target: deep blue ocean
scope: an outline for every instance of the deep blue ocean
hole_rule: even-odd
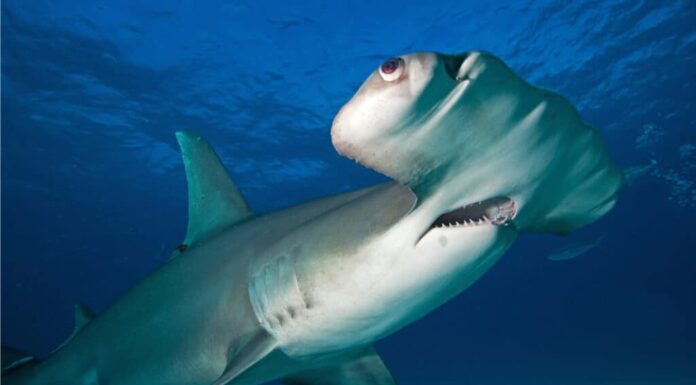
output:
[[[175,130],[196,130],[212,143],[255,212],[265,212],[384,181],[384,177],[337,155],[328,134],[334,115],[375,67],[391,56],[419,51],[462,52],[479,48],[496,54],[526,80],[564,95],[576,105],[585,120],[601,130],[618,165],[634,172],[613,210],[601,220],[565,237],[526,233],[484,278],[449,303],[375,345],[399,384],[696,384],[696,1],[326,1],[70,1],[6,0],[2,2],[2,244],[2,342],[44,357],[66,338],[73,328],[73,303],[85,303],[98,314],[134,284],[165,263],[186,232],[187,198],[184,170],[174,134]],[[552,257],[570,248],[590,244],[601,238],[597,246],[569,259]]]

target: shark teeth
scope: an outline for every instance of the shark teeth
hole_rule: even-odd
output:
[[[463,219],[451,222],[442,222],[433,227],[440,228],[468,227],[483,225],[494,224],[488,217],[484,216],[479,218],[473,219]]]
[[[421,236],[419,240],[432,229],[437,228],[456,228],[480,226],[490,225],[497,226],[507,226],[511,224],[517,213],[517,206],[515,201],[507,197],[495,197],[464,206],[458,208],[440,215]]]

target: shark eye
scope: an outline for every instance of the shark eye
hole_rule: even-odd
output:
[[[379,71],[380,75],[384,81],[390,82],[396,80],[401,76],[403,72],[404,62],[402,58],[393,58],[386,61],[380,66]]]

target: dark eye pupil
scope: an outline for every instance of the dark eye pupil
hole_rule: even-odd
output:
[[[382,72],[386,74],[390,74],[394,72],[399,66],[399,60],[397,59],[390,59],[388,60],[382,64],[381,68]]]

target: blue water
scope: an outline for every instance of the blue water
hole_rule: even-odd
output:
[[[565,95],[577,105],[584,119],[603,131],[615,160],[624,168],[656,162],[655,166],[622,191],[617,207],[603,219],[567,237],[525,235],[481,281],[433,313],[376,345],[399,384],[696,384],[696,104],[696,1],[487,1],[245,1],[139,2],[4,0],[2,14],[2,341],[43,357],[72,331],[72,303],[85,303],[99,314],[128,288],[164,263],[183,237],[186,224],[186,189],[183,169],[173,132],[182,129],[196,129],[214,145],[256,213],[379,182],[385,179],[334,153],[328,131],[337,109],[350,98],[367,75],[387,57],[415,51],[459,52],[478,48],[497,54],[527,80]],[[546,258],[566,245],[593,241],[606,233],[601,245],[569,260],[551,261]]]

